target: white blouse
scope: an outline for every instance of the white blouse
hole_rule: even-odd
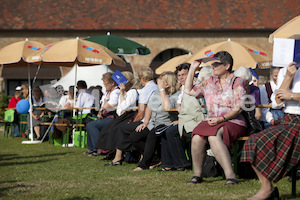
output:
[[[287,113],[291,114],[295,114],[300,115],[300,103],[299,101],[291,100],[287,100],[284,102],[280,104],[277,104],[275,100],[275,92],[276,94],[275,90],[271,97],[272,101],[272,107],[275,108],[280,108],[285,104],[284,112]],[[295,75],[294,78],[292,88],[289,90],[292,91],[294,93],[300,93],[300,68],[298,68],[298,70]],[[279,89],[283,81],[286,74],[286,68],[287,67],[280,69],[278,76],[277,83],[278,83],[276,89]]]

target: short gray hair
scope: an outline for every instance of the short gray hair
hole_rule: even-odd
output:
[[[198,75],[197,80],[197,81],[195,82],[200,83],[202,82],[202,78],[204,78],[205,81],[208,80],[209,77],[213,75],[213,68],[209,65],[206,65],[202,66],[202,67]]]
[[[241,78],[246,81],[251,82],[252,80],[252,74],[249,68],[247,68],[243,66],[240,67],[234,71],[234,75],[240,78]]]

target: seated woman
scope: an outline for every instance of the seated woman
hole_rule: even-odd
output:
[[[201,60],[196,60],[192,63],[185,85],[185,93],[196,96],[200,96],[204,95],[208,113],[207,118],[200,123],[193,131],[192,136],[192,144],[191,148],[194,171],[194,175],[188,184],[193,184],[200,183],[204,180],[201,178],[203,166],[206,155],[206,147],[209,144],[216,159],[223,169],[226,177],[226,181],[225,185],[234,184],[238,183],[235,173],[233,172],[229,147],[232,142],[246,133],[246,124],[245,120],[241,114],[241,100],[246,91],[243,80],[235,77],[232,73],[233,58],[227,51],[221,51],[214,55],[215,60],[212,64],[214,72],[214,76],[212,76],[204,83],[197,84],[193,88],[193,79],[195,71],[201,65]]]
[[[271,96],[275,90],[277,86],[277,81],[278,75],[280,68],[278,67],[273,67],[272,65],[270,72],[270,81],[260,87],[261,100],[261,104],[270,104],[272,103]],[[262,115],[261,120],[264,124],[264,128],[267,128],[274,125],[278,125],[280,122],[282,118],[283,120],[284,113],[282,108],[278,109],[270,108],[262,108]]]
[[[37,137],[37,140],[41,140],[42,139],[40,133],[40,128],[39,124],[42,122],[42,118],[44,114],[44,111],[42,110],[34,110],[34,108],[42,106],[43,102],[45,102],[42,91],[41,90],[38,86],[33,89],[32,104],[33,108],[32,117],[32,124]],[[27,119],[28,127],[31,127],[29,126],[30,122],[30,118],[28,115]],[[32,110],[31,108],[30,110]]]
[[[182,140],[181,140],[178,128],[178,120],[173,122],[173,126],[169,128],[163,133],[161,135],[161,163],[162,169],[157,171],[168,171],[172,170],[183,171],[186,169],[190,168],[191,164],[187,159],[183,146]],[[178,97],[177,104],[177,111],[181,114],[181,109],[183,97],[183,92],[184,86],[189,69],[190,64],[185,63],[176,67],[175,75],[176,74],[178,83],[181,89],[181,93]]]
[[[153,79],[154,79],[154,74],[152,69],[148,67],[144,67],[144,68],[139,69],[137,73],[138,75],[139,81],[142,87],[139,91],[138,112],[133,121],[134,122],[124,124],[118,129],[118,133],[116,145],[116,153],[114,158],[112,159],[111,166],[117,165],[121,165],[122,163],[118,161],[122,160],[123,153],[128,151],[135,150],[132,146],[129,140],[129,136],[133,133],[137,126],[141,124],[144,118],[146,107],[149,102],[149,99],[158,88],[157,83],[156,85]],[[108,160],[110,159],[109,155],[102,159]],[[136,83],[137,88],[139,83]]]
[[[119,99],[118,100],[118,104],[116,112],[118,116],[118,118],[113,120],[105,126],[102,129],[99,136],[95,147],[98,149],[104,150],[105,151],[109,150],[111,151],[115,151],[116,145],[117,135],[118,131],[122,124],[128,123],[128,122],[133,120],[135,115],[136,115],[136,111],[135,110],[131,110],[130,108],[138,106],[136,105],[138,98],[138,93],[136,89],[132,88],[134,82],[135,82],[133,74],[131,72],[126,71],[121,73],[127,78],[128,82],[126,85],[122,84],[119,85],[120,91]]]
[[[253,76],[250,70],[250,69],[247,68],[243,66],[240,67],[234,71],[234,75],[239,78],[243,79],[244,83],[245,83],[246,93],[247,94],[251,95],[254,99],[255,101],[255,105],[260,105],[261,103],[260,91],[258,87],[253,84],[248,85],[252,80]],[[258,120],[262,119],[261,118],[261,108],[257,107],[256,107],[254,112],[255,114],[255,118]]]
[[[99,136],[102,129],[104,127],[109,123],[114,120],[114,118],[115,112],[113,111],[108,110],[115,107],[118,105],[118,101],[120,93],[120,91],[116,83],[111,77],[113,73],[109,72],[103,74],[102,78],[106,91],[101,100],[101,108],[98,113],[97,116],[98,119],[94,121],[89,122],[86,127],[87,135],[87,142],[89,151],[88,151],[83,154],[88,155],[96,156],[101,154],[101,152],[98,153],[96,147],[95,147]]]
[[[21,93],[22,91],[21,99],[28,99],[29,93],[29,88],[28,84],[22,84],[21,87]]]
[[[181,105],[181,109],[178,116],[178,129],[179,135],[183,140],[184,144],[186,144],[186,146],[188,153],[188,154],[191,159],[190,152],[190,146],[191,134],[193,130],[206,116],[207,112],[205,108],[202,108],[202,105],[205,105],[205,101],[203,99],[205,98],[198,98],[198,99],[185,93],[184,93],[182,97]],[[196,76],[196,83],[199,83],[204,82],[213,74],[213,70],[211,66],[202,66],[198,76]],[[164,162],[165,158],[166,157],[162,155],[162,167],[177,168],[173,166],[169,166]],[[162,147],[163,145],[163,138],[162,140]],[[171,156],[175,158],[175,155]],[[175,135],[177,134],[172,134]],[[164,149],[163,147],[162,150]]]
[[[290,171],[295,166],[299,163],[300,157],[300,136],[299,138],[300,127],[300,70],[295,67],[296,63],[292,62],[287,67],[280,70],[278,77],[277,91],[272,96],[272,107],[279,108],[285,104],[284,113],[284,118],[279,125],[270,127],[256,134],[251,135],[244,145],[241,157],[241,162],[250,162],[261,183],[261,189],[253,197],[249,198],[254,200],[263,199],[279,199],[278,189],[273,187],[272,182],[276,183]]]
[[[177,83],[175,73],[167,71],[162,73],[157,80],[157,82],[159,89],[154,92],[150,99],[145,111],[145,118],[143,123],[141,123],[129,137],[129,140],[134,148],[138,150],[143,156],[143,157],[137,168],[133,171],[138,171],[143,170],[149,168],[157,146],[160,137],[155,134],[157,128],[165,126],[170,126],[174,120],[174,117],[170,111],[170,113],[162,110],[168,110],[171,108],[175,108],[180,91],[176,92],[177,90],[176,85]]]

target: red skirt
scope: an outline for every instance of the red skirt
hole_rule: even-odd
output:
[[[202,121],[201,123],[196,126],[192,133],[192,138],[194,135],[198,135],[202,137],[203,138],[205,138],[209,136],[215,136],[219,128],[223,127],[223,143],[229,148],[230,148],[230,144],[234,142],[237,139],[245,135],[246,133],[246,127],[227,121],[228,122],[223,122],[215,126],[210,126],[207,121]]]

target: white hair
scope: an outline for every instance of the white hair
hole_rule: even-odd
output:
[[[202,78],[204,78],[205,81],[208,80],[209,77],[213,75],[213,68],[209,65],[203,65],[205,66],[200,66],[202,67],[198,75],[197,80],[197,81],[195,82],[200,83],[202,82]]]
[[[247,68],[243,66],[240,67],[234,71],[234,75],[241,78],[245,81],[251,82],[252,80],[252,74],[249,68]]]

